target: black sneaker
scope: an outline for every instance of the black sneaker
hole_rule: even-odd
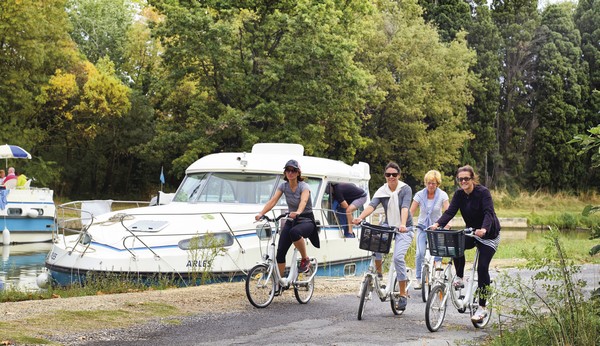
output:
[[[300,263],[299,268],[299,273],[308,273],[310,270],[311,269],[310,260],[309,258],[303,258]]]

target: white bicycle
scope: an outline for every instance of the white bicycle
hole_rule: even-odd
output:
[[[372,251],[370,264],[368,269],[365,273],[361,283],[359,307],[358,312],[358,320],[362,320],[367,303],[372,297],[374,291],[378,298],[383,302],[390,298],[392,312],[396,315],[402,314],[405,310],[397,308],[400,296],[399,285],[393,260],[389,261],[388,277],[387,284],[384,284],[382,279],[379,279],[375,263],[376,253],[388,253],[392,242],[398,229],[395,227],[390,227],[375,225],[362,221],[361,224],[361,236],[359,246],[362,249]],[[412,280],[408,280],[406,290],[410,290]],[[411,269],[407,267],[407,274],[409,278],[412,277]],[[412,227],[408,227],[408,231],[412,231]]]
[[[293,287],[296,299],[299,303],[304,304],[308,303],[312,297],[314,290],[314,277],[317,273],[318,265],[316,258],[310,258],[311,269],[308,273],[298,273],[298,250],[294,248],[290,269],[287,277],[282,277],[277,264],[275,260],[277,237],[280,231],[279,222],[280,220],[289,216],[289,212],[272,219],[267,216],[260,218],[267,221],[261,228],[257,229],[257,234],[261,240],[268,239],[267,247],[260,263],[255,266],[248,272],[245,286],[247,298],[252,305],[258,308],[265,308],[273,301],[274,297],[279,295],[286,290]]]
[[[478,264],[479,254],[479,249],[477,249],[471,271],[470,280],[467,280],[466,286],[456,288],[452,285],[454,278],[452,271],[452,258],[448,263],[441,278],[435,282],[426,303],[425,319],[427,327],[431,332],[437,331],[441,326],[445,317],[448,299],[450,299],[455,307],[461,313],[468,311],[472,317],[479,305],[479,298],[477,293],[478,283],[477,273],[476,269]],[[433,255],[445,257],[459,257],[463,255],[464,251],[464,236],[474,236],[474,228],[468,228],[463,230],[453,231],[441,229],[427,230],[428,240],[430,239],[431,251]],[[471,321],[476,328],[484,328],[489,322],[491,318],[492,310],[491,304],[487,304],[488,314],[482,321]]]

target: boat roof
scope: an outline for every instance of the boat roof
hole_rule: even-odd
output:
[[[259,143],[254,145],[250,153],[240,152],[210,154],[201,158],[188,167],[185,174],[204,172],[239,172],[281,174],[287,161],[291,159],[298,160],[303,176],[321,177],[333,181],[370,180],[369,165],[365,162],[349,165],[341,161],[304,155],[304,148],[301,144],[279,143]]]

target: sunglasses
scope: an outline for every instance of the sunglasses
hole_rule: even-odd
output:
[[[285,171],[286,173],[290,172],[288,173],[297,173],[298,171],[298,169],[292,168],[286,168]]]
[[[396,177],[400,174],[398,173],[384,173],[385,177]]]
[[[457,181],[460,182],[467,182],[473,179],[470,177],[457,177]]]

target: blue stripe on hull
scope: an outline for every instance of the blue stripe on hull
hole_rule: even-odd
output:
[[[11,218],[7,217],[6,219],[0,217],[0,226],[2,229],[6,226],[11,232],[35,232],[46,231],[51,232],[54,228],[55,224],[53,218],[30,218],[26,217],[22,218]]]

